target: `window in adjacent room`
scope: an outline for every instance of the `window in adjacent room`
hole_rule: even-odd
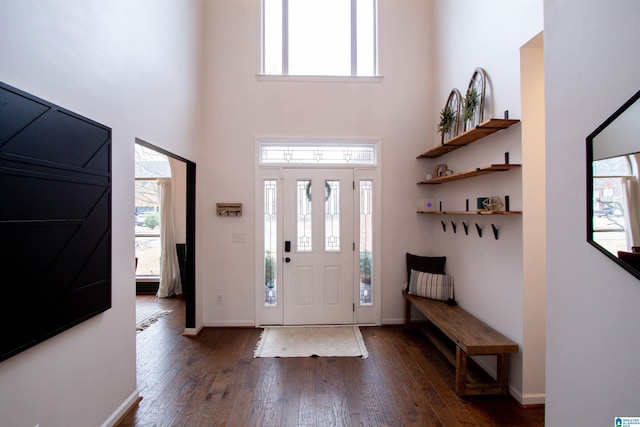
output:
[[[262,37],[262,73],[266,75],[330,76],[377,76],[377,70],[377,6],[376,0],[262,0],[262,16],[263,20]]]
[[[138,280],[151,279],[158,279],[160,275],[160,261],[161,249],[159,195],[157,182],[158,178],[171,177],[171,171],[167,156],[146,148],[136,143],[135,149],[135,255],[137,259],[136,276]]]
[[[638,176],[634,173],[634,163],[630,157],[625,155],[617,157],[593,161],[593,199],[594,203],[593,210],[593,240],[613,254],[619,251],[630,251],[632,246],[630,233],[633,228],[629,222],[629,218],[638,216],[632,213],[636,205]]]

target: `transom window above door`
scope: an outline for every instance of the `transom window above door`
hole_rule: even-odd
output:
[[[322,76],[356,76],[371,77],[377,75],[377,0],[262,0],[262,75]]]
[[[353,165],[372,166],[377,165],[377,140],[349,140],[315,141],[311,139],[297,140],[258,138],[259,165],[306,165],[310,166],[317,165]]]

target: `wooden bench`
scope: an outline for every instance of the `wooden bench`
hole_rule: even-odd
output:
[[[411,295],[403,291],[405,302],[405,329],[417,326],[411,320],[411,309],[412,305],[428,319],[431,324],[445,335],[455,346],[455,354],[450,346],[434,332],[433,327],[423,326],[421,330],[447,358],[455,367],[455,392],[460,395],[508,394],[508,377],[509,353],[518,353],[518,345],[509,339],[456,305],[449,305],[445,302]],[[491,381],[479,382],[478,378],[474,378],[468,366],[471,361],[468,357],[474,355],[497,355],[497,377],[495,381],[485,373],[484,377],[488,377]]]

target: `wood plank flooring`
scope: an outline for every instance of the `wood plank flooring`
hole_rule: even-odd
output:
[[[138,304],[175,310],[137,335],[138,388],[143,400],[120,422],[122,426],[388,426],[544,426],[544,408],[521,409],[511,398],[503,396],[459,397],[454,392],[454,369],[448,362],[418,331],[405,331],[402,326],[360,327],[370,358],[253,358],[253,351],[262,330],[250,328],[205,328],[196,339],[183,337],[184,321],[184,302],[182,298],[158,299],[154,296],[137,296]]]

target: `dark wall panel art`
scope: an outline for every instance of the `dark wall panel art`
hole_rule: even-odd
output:
[[[107,127],[0,82],[0,296],[2,303],[0,311],[0,362],[111,308],[111,129]]]

